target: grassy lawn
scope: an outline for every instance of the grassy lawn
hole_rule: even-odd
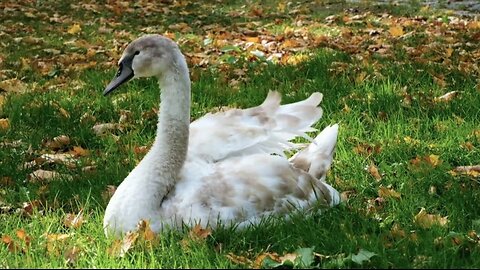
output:
[[[160,1],[121,2],[111,1],[1,1],[0,6],[0,222],[0,267],[5,268],[134,268],[241,268],[245,267],[380,268],[472,268],[480,267],[480,170],[460,170],[459,166],[480,165],[480,23],[472,18],[460,18],[448,11],[431,9],[413,1],[407,5],[375,5],[367,1],[348,5],[341,1]],[[327,180],[342,193],[343,203],[322,213],[294,215],[290,221],[273,218],[244,231],[235,232],[230,228],[220,228],[214,231],[186,228],[182,231],[167,231],[149,241],[145,232],[129,245],[104,236],[102,226],[103,213],[112,192],[143,157],[155,135],[159,95],[155,80],[147,79],[132,81],[110,96],[104,97],[101,93],[116,71],[116,63],[127,43],[144,33],[164,34],[177,41],[188,59],[192,80],[192,120],[226,106],[244,108],[260,104],[270,90],[281,91],[284,104],[306,98],[311,92],[322,91],[324,116],[315,127],[320,128],[339,122],[340,130],[335,158]],[[129,250],[120,256],[121,246]],[[98,128],[108,128],[100,135]]]

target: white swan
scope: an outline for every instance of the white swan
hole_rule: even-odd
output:
[[[239,228],[258,222],[262,216],[273,214],[286,215],[294,209],[307,209],[319,206],[333,206],[340,202],[339,192],[323,181],[332,161],[338,130],[338,124],[325,128],[309,146],[288,160],[282,153],[298,146],[288,141],[298,136],[306,136],[305,132],[313,130],[310,126],[321,118],[322,110],[318,107],[323,95],[315,92],[306,100],[286,105],[280,105],[280,93],[270,91],[264,102],[259,106],[247,109],[234,109],[219,113],[206,115],[190,124],[190,80],[186,61],[175,42],[161,35],[147,35],[137,39],[128,45],[119,61],[120,70],[104,92],[104,96],[132,78],[156,76],[161,90],[161,103],[156,138],[149,152],[119,186],[107,206],[104,218],[104,228],[107,235],[112,232],[116,235],[135,229],[140,219],[149,220],[153,232],[160,232],[165,226],[178,227],[183,223],[216,226],[218,221],[224,224],[237,224]]]

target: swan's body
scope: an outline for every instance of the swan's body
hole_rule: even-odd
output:
[[[297,136],[306,136],[305,132],[312,131],[311,125],[321,118],[322,110],[318,106],[322,98],[321,93],[314,93],[308,99],[288,105],[280,105],[280,94],[272,91],[260,106],[243,110],[235,109],[220,113],[206,115],[190,124],[190,81],[186,62],[177,45],[167,38],[157,35],[149,35],[140,38],[128,45],[120,60],[120,70],[103,94],[107,94],[133,77],[157,76],[161,90],[161,102],[157,135],[150,151],[119,186],[108,204],[104,219],[105,233],[112,232],[119,234],[135,229],[140,219],[149,220],[153,231],[158,232],[166,226],[179,227],[183,223],[216,226],[218,221],[224,224],[238,224],[239,228],[256,223],[265,215],[276,214],[285,215],[295,209],[308,209],[317,206],[332,206],[340,202],[339,193],[323,181],[332,161],[338,130],[338,124],[325,128],[309,146],[288,160],[283,156],[283,152],[297,147],[290,140]]]

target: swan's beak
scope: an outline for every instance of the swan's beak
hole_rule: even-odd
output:
[[[103,93],[104,96],[108,94],[117,88],[124,83],[128,81],[134,77],[134,73],[131,66],[132,62],[131,60],[125,59],[128,61],[122,61],[119,66],[119,69],[116,74],[112,81],[111,81],[105,89]]]

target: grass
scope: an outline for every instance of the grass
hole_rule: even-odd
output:
[[[18,146],[0,146],[0,235],[0,268],[168,268],[237,268],[248,266],[228,258],[232,254],[253,260],[265,252],[282,254],[291,253],[300,248],[310,248],[319,255],[306,267],[339,268],[472,268],[480,266],[480,219],[478,178],[448,173],[457,166],[479,164],[480,148],[478,71],[461,68],[465,60],[459,55],[449,60],[459,65],[449,65],[447,61],[414,61],[397,51],[393,57],[373,56],[365,64],[346,48],[327,46],[309,46],[300,52],[308,57],[293,65],[244,60],[241,54],[231,53],[236,62],[228,65],[213,61],[205,67],[191,64],[192,84],[192,120],[221,106],[251,107],[261,103],[270,89],[282,92],[284,104],[299,100],[316,91],[322,91],[324,115],[316,126],[320,129],[330,124],[340,123],[340,133],[333,165],[327,181],[349,197],[338,206],[320,214],[296,215],[289,221],[274,218],[244,231],[235,232],[230,228],[219,228],[203,241],[189,239],[189,229],[162,232],[156,245],[137,245],[122,258],[110,256],[108,250],[115,242],[105,237],[102,228],[103,213],[107,203],[104,193],[108,185],[118,185],[143,156],[133,152],[135,147],[149,145],[155,136],[156,116],[149,112],[158,107],[159,99],[156,81],[148,79],[130,82],[111,97],[102,97],[102,91],[114,73],[121,45],[114,45],[114,38],[126,43],[144,27],[156,24],[162,33],[178,21],[181,10],[192,29],[187,33],[175,32],[186,53],[200,47],[181,38],[189,34],[200,40],[204,39],[203,27],[213,23],[224,25],[219,31],[231,31],[229,24],[257,21],[277,34],[285,31],[282,25],[292,25],[299,15],[320,20],[332,14],[344,14],[345,2],[327,12],[320,4],[297,3],[283,12],[273,3],[264,6],[252,0],[247,5],[263,9],[263,16],[232,16],[229,12],[241,10],[242,3],[229,1],[227,6],[215,10],[216,18],[204,10],[197,13],[203,2],[191,3],[184,7],[172,5],[161,20],[152,15],[139,19],[138,14],[149,14],[142,5],[120,14],[115,13],[115,7],[93,11],[85,8],[73,15],[68,13],[71,6],[44,0],[36,4],[24,3],[5,16],[6,27],[0,28],[5,38],[0,55],[1,80],[16,78],[24,82],[28,91],[22,93],[6,92],[0,110],[0,118],[8,119],[10,127],[0,130],[0,142],[6,143],[21,140]],[[60,135],[67,135],[71,141],[63,151],[79,146],[90,151],[88,155],[77,159],[74,169],[58,163],[27,168],[20,166],[50,151],[45,143]],[[115,131],[113,135],[98,137],[91,128],[97,123],[116,123],[126,110],[130,114],[123,130]],[[71,175],[72,179],[57,179],[47,182],[27,180],[29,173],[38,168]],[[373,12],[390,12],[396,16],[405,16],[409,12],[432,13],[412,4],[405,9],[398,7],[371,8]],[[414,222],[422,207],[433,218],[448,217],[446,226]],[[84,214],[84,223],[76,229],[64,225],[67,213],[78,213],[81,208]],[[362,249],[377,254],[359,264],[347,257],[357,254]],[[91,59],[82,57],[89,49],[66,42],[84,40],[97,51]],[[450,91],[459,91],[460,95],[448,102],[436,102],[434,98]],[[365,168],[374,163],[382,175],[378,182]],[[413,35],[405,40],[409,46],[430,41],[422,34],[420,41]],[[65,33],[73,23],[82,23],[82,31],[74,35]],[[53,10],[59,14],[60,22],[39,20],[43,12],[53,19]],[[333,35],[340,37],[344,21],[331,26]],[[398,192],[400,197],[378,193],[381,187]],[[81,171],[85,165],[96,165],[96,171],[88,173]],[[44,41],[23,42],[34,33]],[[114,29],[98,35],[98,24]],[[96,60],[96,65],[81,69],[75,68]],[[57,56],[45,51],[53,47],[61,52]],[[56,235],[70,235],[64,240],[51,240]],[[16,235],[22,228],[31,239]],[[26,206],[38,202],[39,206],[30,211]],[[352,32],[363,26],[351,25]],[[239,70],[245,71],[243,76],[234,75]],[[232,78],[241,82],[232,87]],[[15,42],[14,37],[23,37],[22,42]],[[296,8],[300,10],[292,15],[289,10]],[[127,31],[124,36],[117,34],[123,29]],[[432,50],[432,60],[439,51]],[[346,68],[339,68],[337,63],[344,63]],[[277,26],[274,18],[283,20]],[[105,19],[117,14],[117,19]],[[359,5],[358,10],[369,10]]]

